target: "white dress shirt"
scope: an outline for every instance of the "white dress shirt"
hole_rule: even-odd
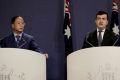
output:
[[[17,43],[17,40],[16,36],[20,36],[20,39],[21,41],[22,33],[18,35],[19,34],[13,33],[14,35],[15,40]]]

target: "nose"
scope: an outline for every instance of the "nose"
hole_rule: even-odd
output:
[[[24,27],[24,24],[21,23],[20,26],[23,27]]]
[[[100,23],[103,23],[103,21],[104,20],[100,19]]]

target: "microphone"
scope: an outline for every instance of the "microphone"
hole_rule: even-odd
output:
[[[118,41],[119,40],[119,36],[117,36],[117,40],[114,42],[113,46],[115,46],[115,45]]]
[[[23,48],[21,47],[27,43],[27,42],[24,38],[20,38],[25,42],[23,44],[19,46],[19,48]]]
[[[86,36],[86,41],[90,46],[94,47],[88,40],[89,34],[88,32]]]

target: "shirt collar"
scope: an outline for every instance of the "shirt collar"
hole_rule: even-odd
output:
[[[23,32],[19,34],[13,33],[15,38],[17,37],[15,36],[20,36],[20,40],[21,39]]]
[[[105,32],[106,29],[103,29],[102,32]],[[97,27],[97,32],[100,31]]]

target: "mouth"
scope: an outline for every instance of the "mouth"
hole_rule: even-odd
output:
[[[101,23],[100,22],[99,26],[103,26],[105,24]]]
[[[19,29],[23,30],[25,28],[22,27]]]

